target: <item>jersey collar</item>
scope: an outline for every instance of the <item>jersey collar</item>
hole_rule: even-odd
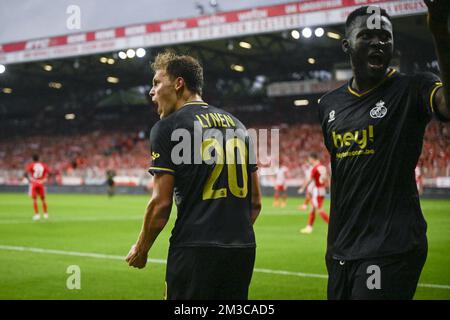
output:
[[[192,101],[186,102],[183,106],[183,107],[186,106],[195,105],[206,106],[209,104],[203,101],[199,100],[200,101]]]
[[[348,89],[349,93],[359,98],[364,96],[368,94],[383,84],[386,80],[390,78],[397,72],[396,69],[392,69],[385,77],[384,79],[380,81],[377,85],[370,89],[364,92],[360,93],[356,92],[355,90],[351,88],[351,84],[353,80],[353,78],[351,79],[350,80],[348,84]]]

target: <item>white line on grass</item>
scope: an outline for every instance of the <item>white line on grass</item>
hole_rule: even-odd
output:
[[[119,260],[124,261],[125,257],[116,255],[112,255],[95,253],[78,252],[48,249],[16,246],[0,245],[0,250],[18,251],[51,254],[85,257],[102,259]],[[313,274],[280,270],[265,269],[259,268],[255,268],[253,272],[272,274],[292,276],[311,278],[319,278],[326,279],[329,277],[327,275],[319,274]],[[418,285],[419,287],[440,289],[446,289],[450,290],[450,285],[428,284],[419,283]],[[160,259],[148,259],[148,262],[152,263],[161,264],[166,264],[166,260]]]
[[[116,255],[111,255],[94,253],[78,252],[58,250],[38,248],[28,247],[11,246],[5,245],[0,245],[0,250],[20,251],[24,251],[38,253],[51,254],[64,255],[84,257],[103,259],[118,260],[125,261],[125,257]],[[148,262],[161,264],[165,264],[167,260],[157,259],[148,259]]]
[[[0,220],[0,225],[5,224],[28,224],[49,223],[72,222],[87,222],[110,221],[128,221],[143,220],[143,216],[130,216],[128,217],[107,217],[103,218],[97,217],[63,218],[54,218],[50,217],[48,220],[44,220],[41,216],[41,221],[34,221],[30,218],[31,219],[18,219],[4,220]]]

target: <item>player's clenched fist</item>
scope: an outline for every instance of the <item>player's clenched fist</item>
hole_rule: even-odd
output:
[[[139,251],[136,245],[133,245],[130,250],[126,258],[127,263],[128,261],[129,266],[135,267],[141,269],[145,267],[146,266],[148,253],[146,252]]]
[[[448,20],[450,12],[450,0],[423,0],[428,8],[429,15],[428,16],[428,25],[432,31],[446,31],[448,34]]]

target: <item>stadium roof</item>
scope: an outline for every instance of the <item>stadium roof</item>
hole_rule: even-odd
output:
[[[253,34],[169,45],[146,47],[145,57],[120,59],[118,52],[122,50],[58,59],[53,59],[7,65],[6,73],[0,75],[0,115],[18,115],[32,109],[49,107],[75,109],[79,106],[102,107],[115,104],[124,105],[145,103],[145,96],[149,89],[152,75],[149,65],[155,55],[165,48],[169,47],[180,53],[187,53],[198,57],[204,66],[206,85],[204,90],[206,100],[220,106],[236,100],[244,103],[248,100],[266,98],[265,86],[272,82],[325,78],[337,68],[349,69],[348,60],[341,50],[340,40],[335,38],[343,35],[343,23],[323,26],[324,34],[321,38],[314,35],[317,25],[311,30],[313,34],[309,39],[302,35],[303,28],[288,28],[279,31]],[[396,46],[396,59],[403,64],[402,69],[412,69],[415,63],[430,63],[435,59],[430,35],[426,27],[425,14],[394,18]]]

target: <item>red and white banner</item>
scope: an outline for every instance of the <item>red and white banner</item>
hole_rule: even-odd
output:
[[[119,27],[111,29],[19,42],[0,45],[0,64],[8,64],[39,60],[43,60],[115,51],[129,48],[162,46],[223,38],[229,38],[252,34],[266,33],[310,26],[324,26],[344,22],[349,12],[362,5],[378,5],[384,8],[393,16],[399,16],[423,13],[427,10],[422,0],[313,0],[311,1],[262,7],[246,10],[233,11],[212,15],[129,26]]]

